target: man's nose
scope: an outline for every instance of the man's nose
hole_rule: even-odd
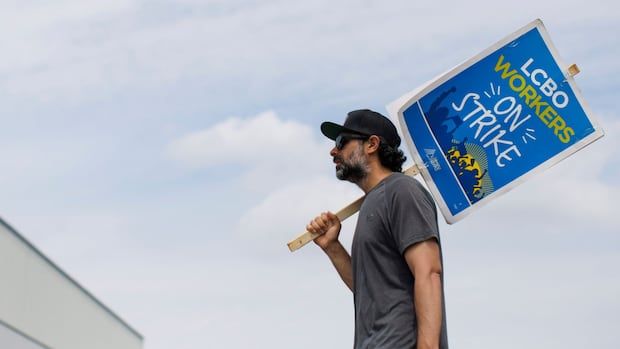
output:
[[[330,155],[333,157],[337,154],[339,150],[338,151],[337,147],[334,146],[330,151]]]

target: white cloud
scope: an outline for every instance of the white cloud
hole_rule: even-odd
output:
[[[618,264],[619,258],[614,254],[600,254],[594,257],[586,248],[579,253],[559,255],[551,249],[542,256],[533,256],[525,250],[516,255],[506,255],[495,249],[491,241],[479,242],[486,245],[484,249],[462,254],[447,266],[447,286],[448,324],[451,344],[474,348],[492,348],[507,338],[514,339],[501,345],[502,348],[521,348],[525,347],[564,348],[594,347],[613,348],[617,335],[606,336],[602,334],[613,332],[618,323],[613,313],[618,306],[616,296],[620,286],[617,278],[610,277],[608,267]],[[536,245],[541,239],[536,239],[530,245]]]
[[[295,121],[282,121],[272,110],[247,119],[235,118],[229,118],[206,129],[189,133],[174,141],[167,147],[167,154],[172,158],[192,167],[209,167],[233,164],[255,166],[266,162],[272,165],[285,161],[302,162],[304,157],[317,143],[313,138],[313,133],[308,126]]]
[[[505,4],[482,1],[451,4],[450,9],[405,1],[387,6],[375,3],[313,1],[304,3],[272,2],[195,2],[156,4],[127,0],[99,2],[86,5],[80,1],[66,0],[52,5],[15,5],[0,14],[1,23],[6,32],[19,32],[0,46],[5,55],[0,65],[0,71],[5,76],[4,89],[12,94],[45,98],[82,98],[92,92],[102,93],[139,86],[164,86],[185,79],[202,80],[209,91],[217,91],[226,84],[243,87],[246,98],[269,95],[274,89],[281,93],[321,93],[325,90],[341,89],[354,90],[376,89],[381,84],[403,84],[403,77],[430,77],[474,54],[513,30],[538,16],[548,19],[553,33],[565,33],[557,27],[572,27],[577,19],[581,24],[612,20],[617,3],[605,1],[592,3],[588,6],[568,5],[558,8],[556,4],[535,2],[536,13],[529,4],[510,8],[511,16],[488,16],[488,13],[506,13]],[[583,38],[579,46],[590,47],[591,41]],[[376,77],[368,79],[368,71],[376,71]],[[150,21],[150,16],[159,19],[157,26]],[[493,28],[502,32],[493,34],[487,28]]]
[[[66,54],[71,57],[80,46],[71,41],[71,37],[58,35],[72,25],[124,14],[131,8],[134,1],[116,0],[101,2],[86,3],[73,0],[60,0],[53,3],[20,1],[12,5],[3,3],[3,10],[0,14],[0,28],[8,32],[19,33],[19,35],[7,35],[0,44],[0,48],[5,52],[4,58],[0,63],[0,71],[10,74],[16,71],[22,72],[40,70],[44,66],[62,64],[66,64]]]
[[[176,161],[190,169],[207,171],[215,167],[227,169],[233,175],[237,173],[246,194],[265,195],[281,190],[291,183],[299,183],[309,179],[314,180],[317,174],[335,173],[329,151],[333,143],[318,133],[318,124],[313,132],[313,127],[297,121],[281,119],[274,111],[268,111],[249,118],[229,118],[207,128],[184,135],[168,144],[165,151],[169,159]]]

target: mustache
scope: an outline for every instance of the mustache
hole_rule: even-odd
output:
[[[333,163],[340,162],[342,163],[343,161],[342,157],[338,156],[334,156],[333,159]]]

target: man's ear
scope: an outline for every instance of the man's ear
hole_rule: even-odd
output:
[[[368,154],[372,154],[378,152],[379,147],[380,143],[380,139],[377,135],[374,135],[370,136],[366,143],[367,145],[366,150]]]

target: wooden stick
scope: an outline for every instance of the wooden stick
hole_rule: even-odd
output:
[[[576,64],[573,64],[568,67],[568,74],[572,77],[580,73],[580,69],[579,68]]]
[[[341,222],[345,220],[357,212],[358,212],[366,196],[362,196],[337,212],[336,215]],[[321,234],[314,234],[306,231],[296,238],[292,240],[287,244],[290,251],[293,252],[299,249],[320,235]],[[419,171],[418,167],[415,165],[402,172],[406,175],[413,176],[417,175]]]

